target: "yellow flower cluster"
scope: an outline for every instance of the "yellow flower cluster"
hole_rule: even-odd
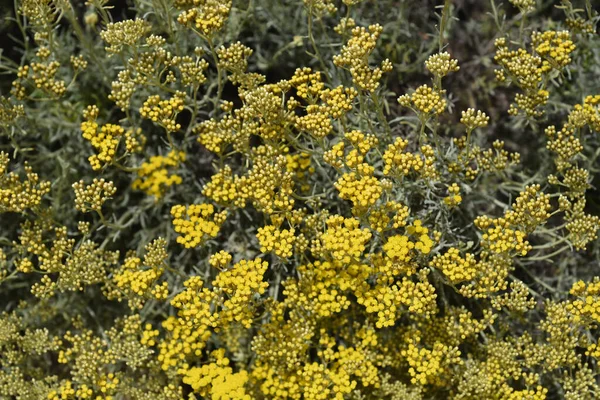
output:
[[[400,281],[391,285],[387,284],[386,279],[382,279],[383,282],[372,288],[364,288],[354,293],[357,297],[357,302],[365,307],[367,313],[372,313],[377,314],[377,319],[374,325],[378,328],[393,326],[398,318],[398,312],[401,306],[404,306],[409,313],[426,317],[435,314],[437,309],[436,302],[437,295],[435,289],[427,280],[428,270],[424,269],[417,274],[417,283],[407,277],[403,277]]]
[[[287,90],[291,87],[295,88],[297,96],[305,101],[309,104],[304,107],[306,114],[296,116],[293,121],[298,130],[307,132],[312,136],[319,139],[326,137],[332,131],[332,119],[336,120],[342,118],[346,113],[352,109],[352,102],[358,94],[355,88],[339,86],[332,89],[324,88],[320,73],[313,73],[310,68],[297,69],[290,80],[281,83],[282,89]],[[292,96],[287,103],[287,109],[292,110],[302,105],[299,101]]]
[[[186,86],[197,87],[205,82],[207,78],[203,72],[208,68],[208,62],[200,57],[202,53],[198,51],[198,47],[196,53],[196,58],[192,58],[191,56],[174,56],[169,61],[169,65],[178,69],[181,75],[181,83]]]
[[[530,185],[525,188],[514,201],[512,205],[512,209],[505,212],[504,217],[509,224],[520,227],[520,229],[528,233],[532,232],[539,226],[545,223],[550,216],[549,212],[551,208],[550,199],[550,195],[542,193],[540,185]]]
[[[339,191],[339,195],[341,199],[349,200],[353,203],[353,207],[358,210],[365,209],[374,205],[382,194],[383,188],[379,180],[375,177],[369,175],[373,172],[370,168],[366,168],[367,176],[361,176],[354,172],[347,173],[342,175],[335,184],[336,189]]]
[[[314,72],[311,68],[306,67],[302,68],[297,68],[292,76],[287,83],[292,87],[296,89],[296,95],[302,99],[312,103],[319,98],[319,94],[324,90],[325,85],[322,81],[321,72],[318,71]]]
[[[200,246],[209,238],[213,238],[217,236],[221,226],[225,221],[227,215],[227,211],[216,212],[214,206],[210,204],[196,204],[191,206],[176,205],[171,208],[171,212],[175,232],[180,234],[177,238],[177,242],[188,248],[192,248]]]
[[[65,82],[55,78],[61,65],[56,61],[51,61],[47,63],[39,63],[35,62],[28,65],[20,66],[17,71],[17,79],[12,82],[12,87],[11,92],[17,99],[24,100],[27,96],[27,92],[25,85],[30,82],[34,89],[38,89],[51,98],[60,98],[65,94],[67,87]]]
[[[104,282],[108,270],[112,270],[118,262],[119,253],[104,250],[94,242],[90,241],[85,241],[74,249],[64,264],[58,271],[60,273],[55,285],[59,290],[82,291],[87,286],[102,282]],[[53,257],[63,257],[55,253],[56,249],[52,249]]]
[[[202,191],[203,195],[209,198],[215,202],[222,205],[227,205],[232,203],[241,207],[244,203],[244,199],[240,198],[237,190],[237,186],[239,182],[239,177],[234,177],[230,167],[226,165],[218,172],[212,175],[211,180],[204,187]]]
[[[323,103],[324,104],[320,107],[322,112],[330,116],[334,119],[338,119],[353,109],[353,100],[357,97],[358,93],[355,88],[349,87],[339,86],[333,89],[325,89],[320,92],[320,98]]]
[[[585,213],[584,209],[586,202],[585,197],[580,197],[577,201],[573,202],[566,201],[565,214],[566,228],[568,232],[568,238],[575,248],[579,250],[586,249],[587,244],[595,240],[598,236],[598,231],[600,228],[600,217]]]
[[[239,42],[236,42],[227,47],[223,46],[218,49],[217,52],[219,66],[229,72],[228,78],[233,84],[251,87],[264,80],[257,74],[251,74],[251,78],[246,72],[248,65],[248,58],[253,54],[253,50]]]
[[[33,172],[33,169],[26,162],[24,167],[26,175],[26,180],[22,181],[17,172],[8,172],[9,156],[4,152],[0,152],[0,212],[16,212],[21,213],[28,209],[34,209],[39,207],[43,196],[50,192],[51,183],[47,181],[40,181],[38,174]]]
[[[423,254],[429,254],[433,245],[433,242],[429,236],[428,237],[429,229],[422,225],[422,220],[414,220],[412,225],[406,226],[406,234],[415,236],[418,239],[415,243],[414,248],[419,251]]]
[[[472,312],[468,311],[466,307],[457,307],[451,306],[446,309],[447,313],[444,317],[435,317],[427,323],[427,328],[435,331],[434,335],[427,335],[427,340],[441,340],[446,344],[452,346],[458,346],[466,340],[475,336],[481,332],[485,331],[488,326],[494,323],[498,316],[491,309],[483,309],[482,318],[477,320],[474,316]]]
[[[142,260],[137,257],[127,257],[124,262],[122,271],[116,273],[113,279],[117,287],[118,287],[122,290],[126,289],[131,291],[139,296],[143,296],[149,288],[151,283],[155,281],[159,276],[158,272],[152,270],[140,271],[139,269],[142,265]]]
[[[439,115],[445,111],[447,104],[445,97],[445,91],[441,89],[436,89],[426,85],[422,85],[415,90],[413,94],[406,94],[399,97],[398,101],[400,105],[414,109],[415,112],[423,118],[427,118],[431,113]]]
[[[526,14],[535,11],[536,7],[536,1],[534,0],[509,0],[509,1],[513,6],[517,7],[522,14]]]
[[[256,367],[252,372],[252,377],[259,380],[261,391],[270,398],[279,400],[290,399],[296,400],[305,399],[315,400],[326,399],[343,399],[360,385],[372,390],[378,388],[380,380],[377,374],[377,356],[374,350],[377,344],[377,338],[372,329],[364,328],[356,332],[358,343],[354,346],[347,346],[337,345],[334,338],[326,334],[325,330],[320,331],[319,348],[318,355],[325,363],[311,362],[303,357],[288,365],[281,365],[270,360],[272,352],[263,353],[263,346],[270,340],[282,338],[282,343],[288,344],[295,339],[310,339],[311,334],[307,332],[307,328],[296,325],[280,327],[279,331],[272,330],[276,333],[287,330],[286,336],[279,335],[272,337],[263,336],[259,341],[256,351],[261,355]],[[294,357],[303,356],[307,349],[300,346],[287,356]],[[288,337],[295,331],[297,335]]]
[[[149,23],[142,19],[137,19],[133,20],[124,20],[119,22],[107,24],[106,29],[99,33],[103,41],[107,44],[106,51],[112,53],[119,53],[123,50],[125,46],[133,46],[149,33],[151,27]]]
[[[514,268],[514,263],[511,256],[504,253],[496,253],[485,250],[480,253],[477,268],[477,273],[473,281],[468,283],[465,281],[458,291],[463,296],[469,298],[486,298],[495,293],[507,289],[508,285],[508,278],[510,273]]]
[[[115,321],[113,326],[105,331],[101,337],[95,335],[91,330],[83,329],[79,333],[67,331],[62,340],[64,350],[60,350],[58,356],[58,363],[72,365],[77,386],[72,386],[69,380],[62,381],[60,385],[49,398],[62,399],[98,399],[115,398],[124,391],[121,380],[123,376],[121,372],[109,373],[116,365],[120,365],[135,369],[139,368],[151,362],[152,351],[146,345],[141,343],[144,331],[139,315],[132,315]],[[171,386],[175,389],[175,385]]]
[[[328,347],[323,351],[323,355],[327,363],[333,366],[329,372],[332,381],[338,386],[333,388],[336,393],[335,399],[343,398],[342,394],[349,394],[357,386],[359,382],[365,387],[377,387],[379,380],[376,363],[373,359],[373,352],[370,347],[376,344],[376,335],[371,331],[372,335],[364,332],[357,332],[358,335],[363,337],[364,342],[359,344],[355,347],[338,346],[337,351],[333,352],[332,349],[335,345],[335,340],[330,337],[322,338],[320,341]],[[318,398],[319,392],[315,392],[312,398]]]
[[[506,38],[500,38],[495,41],[496,51],[495,60],[503,69],[495,71],[499,81],[505,81],[507,76],[520,87],[523,93],[518,93],[515,97],[515,103],[510,106],[509,113],[515,115],[521,110],[528,116],[538,117],[544,113],[537,108],[545,105],[550,94],[546,89],[544,77],[553,70],[561,70],[571,62],[570,54],[575,48],[568,31],[548,31],[543,33],[537,32],[532,33],[532,42],[535,52],[539,55],[534,55],[521,48],[512,52],[508,47]]]
[[[594,277],[592,281],[588,283],[581,281],[574,283],[569,293],[573,296],[579,297],[578,299],[570,301],[567,306],[567,310],[572,313],[576,322],[584,323],[588,320],[593,323],[600,323],[600,278]]]
[[[349,36],[351,32],[351,31],[356,25],[356,23],[354,19],[350,17],[344,17],[342,18],[341,18],[338,24],[334,27],[334,31],[341,36]]]
[[[455,347],[450,347],[440,342],[434,342],[431,350],[424,347],[419,346],[420,339],[417,335],[417,338],[409,342],[406,350],[402,350],[401,355],[406,358],[409,365],[409,373],[411,377],[411,381],[414,385],[418,383],[422,385],[431,384],[435,384],[439,386],[443,386],[443,380],[441,377],[450,366],[460,364],[460,351]]]
[[[566,18],[565,22],[568,28],[572,30],[573,33],[578,34],[593,34],[595,31],[595,26],[594,21],[590,19],[590,15],[588,13],[585,17],[581,17],[580,14],[583,10],[579,9],[574,9],[570,3],[565,3],[570,6],[565,9],[565,14]]]
[[[458,65],[458,60],[451,58],[450,54],[446,52],[441,53],[433,54],[425,61],[425,66],[429,72],[431,72],[434,76],[438,78],[442,78],[446,76],[452,72],[457,72],[460,68]]]
[[[358,130],[354,130],[346,133],[344,137],[350,144],[353,148],[344,156],[344,149],[347,147],[344,141],[339,142],[324,154],[324,160],[333,166],[342,169],[344,162],[351,172],[344,173],[337,181],[334,185],[339,192],[340,198],[352,201],[353,205],[353,213],[356,215],[363,215],[369,208],[373,207],[381,196],[386,187],[389,189],[389,183],[381,181],[374,176],[375,170],[372,166],[365,162],[365,157],[369,150],[378,143],[378,139],[370,134],[366,135]],[[380,209],[379,215],[383,216],[382,212]]]
[[[144,162],[137,171],[137,177],[132,184],[133,189],[143,191],[149,195],[154,196],[157,200],[164,196],[167,189],[172,186],[182,183],[182,177],[176,174],[169,174],[169,169],[178,167],[181,162],[185,161],[187,155],[182,151],[172,150],[165,156],[152,156],[149,161]]]
[[[400,235],[396,235],[389,238],[383,246],[383,249],[387,256],[395,262],[404,263],[408,263],[411,258],[410,251],[415,248],[415,244],[409,240],[407,236]]]
[[[268,141],[272,141],[281,138],[285,126],[291,122],[292,117],[288,114],[283,112],[281,105],[282,99],[282,88],[278,85],[263,85],[244,92],[244,107],[234,111],[234,115],[241,119],[246,123],[252,124],[247,127],[248,131],[244,133],[257,135]]]
[[[310,186],[308,183],[310,176],[315,172],[315,168],[311,164],[311,158],[309,153],[301,153],[289,154],[285,156],[287,161],[286,170],[289,172],[294,173],[295,182],[302,191],[305,191],[309,190]]]
[[[372,209],[369,214],[369,223],[372,230],[381,233],[389,229],[397,229],[406,225],[409,214],[409,210],[407,206],[395,201],[388,201],[383,205]],[[392,225],[390,227],[389,225],[391,221]],[[390,213],[393,214],[391,218]]]
[[[20,4],[18,9],[19,13],[31,20],[32,24],[37,27],[51,26],[57,17],[53,13],[53,8],[51,4],[45,1],[35,0],[25,0]],[[39,32],[36,32],[36,41],[43,41],[48,40],[47,33],[42,37],[39,37]]]
[[[234,323],[238,323],[246,328],[250,328],[253,320],[253,313],[252,300],[255,295],[260,295],[264,293],[268,286],[268,282],[263,282],[263,276],[267,270],[268,266],[267,262],[258,258],[254,260],[242,260],[234,265],[231,269],[228,269],[219,273],[213,282],[215,292],[224,297],[219,312],[219,325],[222,327]]]
[[[482,238],[482,245],[486,248],[496,253],[508,253],[519,254],[523,256],[527,254],[532,246],[526,241],[526,235],[545,222],[550,216],[549,211],[550,207],[550,196],[546,194],[540,193],[540,185],[531,185],[526,188],[513,203],[512,210],[507,210],[502,218],[493,219],[483,216],[478,217],[475,221],[476,226],[485,232]]]
[[[164,271],[165,260],[168,256],[166,252],[166,240],[159,238],[150,243],[146,247],[146,254],[143,264],[141,259],[135,256],[130,256],[126,258],[123,264],[114,274],[112,279],[119,291],[114,294],[116,298],[122,299],[124,294],[128,299],[131,308],[142,308],[144,299],[152,298],[159,300],[165,300],[168,294],[168,284],[166,281],[159,285],[157,281],[162,275]]]
[[[472,108],[468,108],[466,111],[462,111],[461,116],[460,122],[467,127],[468,132],[478,128],[485,127],[487,126],[489,121],[489,117],[483,112],[479,110],[476,110]]]
[[[273,372],[278,372],[280,377],[285,377],[285,373],[298,367],[304,359],[304,355],[309,347],[310,340],[314,335],[314,325],[312,320],[304,320],[295,313],[290,313],[290,319],[283,318],[287,307],[282,303],[266,305],[271,316],[270,320],[263,325],[252,340],[252,351],[256,352],[257,367],[252,372],[255,377],[261,376],[263,380]],[[273,387],[275,394],[278,389],[289,389],[291,381],[277,383],[278,388]],[[268,389],[264,394],[268,394],[272,391]],[[286,395],[280,391],[281,396]]]
[[[225,269],[225,267],[229,265],[233,258],[231,254],[223,250],[220,251],[210,256],[209,261],[209,263],[211,266],[220,270]]]
[[[477,274],[478,268],[477,262],[474,255],[470,253],[466,253],[464,258],[460,256],[459,250],[455,248],[450,248],[442,255],[436,255],[431,261],[430,265],[439,270],[454,284],[460,283],[466,281],[472,280],[475,276]]]
[[[350,71],[355,86],[365,91],[372,92],[376,90],[383,73],[391,71],[392,65],[390,61],[386,59],[382,62],[381,66],[371,69],[368,63],[368,58],[375,48],[377,41],[383,30],[382,26],[376,24],[368,26],[368,29],[363,27],[354,27],[351,32],[351,37],[346,44],[342,47],[341,54],[334,56],[333,61],[336,66],[348,69]]]
[[[141,151],[145,141],[145,137],[141,134],[141,130],[130,129],[126,131],[120,125],[108,124],[101,126],[96,122],[99,113],[99,109],[95,106],[89,106],[83,113],[84,120],[81,125],[82,136],[89,141],[98,154],[94,154],[88,158],[93,170],[98,170],[104,166],[113,163],[116,157],[118,148],[121,138],[125,138],[127,153],[136,153]]]
[[[360,131],[356,130],[348,131],[344,136],[357,151],[362,155],[366,154],[374,147],[380,142],[377,137],[372,134],[365,134]]]
[[[246,175],[242,176],[237,180],[238,199],[235,204],[245,205],[247,201],[252,201],[253,205],[260,211],[270,215],[274,214],[277,211],[284,212],[290,212],[295,202],[292,196],[294,185],[293,174],[285,170],[287,162],[285,156],[269,154],[267,153],[273,149],[265,148],[260,148],[267,154],[260,154],[255,157],[253,161],[253,165]]]
[[[324,152],[323,159],[324,161],[334,167],[339,169],[343,168],[344,164],[344,154],[345,144],[342,140],[334,145],[328,150]]]
[[[286,302],[302,310],[312,317],[325,318],[348,308],[351,304],[345,292],[350,289],[359,287],[364,281],[368,275],[368,266],[351,265],[345,268],[341,262],[317,262],[301,266],[297,269],[300,273],[300,278],[286,280],[284,284],[285,288],[283,292],[286,297]]]
[[[586,201],[585,193],[589,186],[589,172],[577,165],[577,156],[581,154],[584,148],[581,139],[581,131],[586,126],[595,131],[600,128],[598,109],[600,102],[600,96],[587,96],[581,104],[576,105],[569,114],[567,121],[559,132],[553,124],[546,128],[545,132],[548,139],[547,148],[553,152],[554,160],[557,170],[557,175],[548,176],[549,183],[565,188],[567,192],[559,197],[559,210],[566,212],[564,217],[569,241],[578,249],[585,249],[588,243],[596,239],[597,232],[600,228],[600,219],[596,216],[585,213]]]
[[[519,85],[524,88],[536,88],[541,79],[541,69],[542,61],[540,57],[532,55],[524,49],[519,49],[515,51],[510,51],[507,45],[507,40],[504,38],[500,38],[495,41],[496,50],[495,61],[514,79],[516,79]],[[502,81],[505,77],[503,71],[497,71],[497,77]]]
[[[183,378],[183,382],[191,386],[195,393],[205,396],[210,396],[211,399],[218,400],[251,400],[251,396],[245,392],[244,386],[248,379],[248,374],[244,370],[234,373],[232,368],[229,366],[230,360],[224,356],[224,350],[217,350],[211,353],[212,358],[216,358],[214,362],[206,364],[201,367],[194,367],[186,370]]]
[[[116,154],[118,144],[121,136],[126,132],[120,125],[108,124],[101,126],[95,121],[98,116],[99,111],[96,106],[89,106],[83,114],[85,121],[81,123],[81,129],[83,137],[88,140],[98,153],[93,155],[88,158],[90,164],[94,170],[99,170],[105,164],[110,164],[113,160]]]
[[[78,57],[72,56],[70,58],[70,62],[74,70],[77,72],[87,69],[88,63],[82,55],[76,56]]]
[[[169,336],[158,343],[159,352],[157,359],[160,363],[163,370],[167,370],[184,366],[186,358],[192,355],[200,356],[202,351],[211,335],[210,328],[217,326],[218,316],[211,313],[211,305],[217,297],[216,293],[204,287],[201,278],[197,276],[193,276],[184,282],[185,290],[177,294],[171,301],[171,305],[178,310],[177,317],[172,316],[163,321],[162,325]]]
[[[506,393],[505,398],[512,400],[528,399],[535,400],[546,400],[547,398],[548,389],[540,385],[539,385],[532,389],[516,390],[511,388],[509,389],[505,389]]]
[[[504,141],[497,140],[493,142],[492,147],[484,150],[476,146],[471,149],[471,153],[474,157],[480,169],[484,171],[502,171],[506,169],[511,165],[517,165],[520,161],[520,154],[515,152],[509,153],[504,147]],[[474,179],[475,175],[472,176]]]
[[[531,246],[526,239],[526,233],[522,231],[513,229],[508,221],[501,219],[496,219],[491,222],[493,227],[486,228],[482,237],[482,245],[495,253],[512,253],[524,256],[531,250]],[[476,220],[476,225],[481,229],[487,224],[482,217]]]
[[[176,366],[179,373],[185,374],[189,364],[185,362],[186,358],[193,355],[200,356],[202,351],[211,335],[210,328],[226,329],[233,324],[241,324],[244,328],[249,328],[254,317],[253,299],[258,295],[263,294],[269,284],[263,281],[263,276],[268,267],[268,263],[258,259],[250,261],[244,260],[237,263],[232,267],[219,273],[213,282],[213,289],[204,288],[200,277],[195,276],[188,279],[184,284],[186,289],[174,297],[171,303],[178,311],[177,317],[170,317],[163,322],[163,327],[170,333],[169,337],[159,343],[159,354],[158,359],[163,370],[168,370]]]
[[[337,7],[332,0],[302,0],[305,6],[310,14],[309,19],[313,16],[317,18],[322,18],[326,14],[332,14],[337,11]]]
[[[448,186],[448,196],[444,198],[444,202],[448,207],[452,208],[458,206],[462,201],[462,197],[460,194],[460,187],[455,183],[451,184],[453,185]]]
[[[145,118],[157,123],[169,132],[175,132],[181,129],[181,124],[176,122],[176,118],[179,113],[184,110],[184,105],[185,93],[177,91],[171,99],[162,100],[159,95],[149,96],[140,109],[140,115]]]
[[[600,357],[600,347],[597,342],[589,345],[586,351],[586,356],[590,356],[596,359],[599,359]]]
[[[177,19],[180,24],[194,28],[202,35],[208,38],[212,37],[216,33],[222,28],[229,14],[232,4],[231,0],[208,0],[200,2],[193,0],[175,0],[174,5],[179,9],[183,10],[180,14]]]
[[[21,104],[12,104],[8,99],[3,96],[0,96],[0,127],[7,127],[13,125],[19,118],[24,116],[25,112],[24,106]]]
[[[25,273],[29,273],[32,272],[33,267],[33,263],[28,259],[24,258],[26,259],[22,259],[16,266],[16,269],[21,272]],[[3,268],[7,267],[6,266],[6,258],[5,260],[6,255],[4,253],[2,262],[3,264]]]
[[[423,160],[419,155],[404,151],[408,145],[408,141],[399,137],[395,141],[387,147],[383,155],[384,165],[383,171],[384,175],[388,175],[400,177],[401,176],[408,175],[411,171],[418,172],[423,168],[424,164]]]
[[[360,228],[360,223],[357,219],[351,218],[345,218],[339,215],[335,215],[328,218],[326,222],[327,227],[326,231],[319,236],[317,240],[313,242],[312,253],[317,253],[324,251],[334,259],[346,263],[350,263],[353,259],[357,259],[360,257],[372,235],[369,230]]]
[[[499,310],[504,307],[513,312],[518,312],[523,313],[534,308],[536,305],[536,301],[533,297],[529,297],[529,288],[521,281],[513,281],[510,285],[510,291],[504,294],[492,298],[492,305],[495,309]]]
[[[332,132],[332,125],[330,117],[322,111],[320,107],[316,105],[311,105],[306,108],[307,114],[296,118],[296,126],[302,131],[308,132],[312,136],[318,139],[323,139]]]
[[[570,33],[567,31],[553,31],[537,32],[532,32],[532,43],[537,54],[542,57],[543,61],[541,68],[543,72],[547,72],[553,69],[560,70],[571,63],[571,59],[570,54],[575,50],[576,46],[570,39]]]
[[[435,151],[433,147],[429,145],[423,145],[420,149],[421,154],[424,162],[424,166],[420,174],[422,179],[431,180],[439,180],[441,175],[436,165],[436,156]]]
[[[261,252],[266,253],[272,252],[279,257],[284,258],[292,257],[295,240],[296,239],[294,235],[295,231],[294,228],[288,229],[279,229],[271,224],[258,229],[257,238],[261,247]]]
[[[578,199],[585,195],[586,190],[591,187],[589,183],[590,179],[590,174],[588,170],[576,166],[572,167],[563,172],[563,176],[562,183],[556,176],[556,181],[550,183],[557,185],[561,184],[567,188],[568,188],[567,196],[571,199]],[[549,175],[549,181],[554,180]]]
[[[550,216],[550,196],[540,192],[540,185],[533,185],[526,188],[513,203],[512,208],[506,211],[502,217],[494,219],[486,216],[480,216],[475,219],[475,226],[483,232],[480,243],[482,248],[477,266],[477,273],[473,282],[462,286],[459,291],[464,297],[486,297],[508,287],[507,277],[514,267],[513,257],[527,255],[532,248],[531,244],[527,241],[527,235],[532,232],[539,226],[545,223]]]
[[[72,186],[75,193],[75,205],[77,210],[85,213],[91,211],[100,212],[102,205],[116,193],[116,189],[114,186],[113,182],[103,179],[94,178],[90,185],[85,185],[85,181],[81,180],[73,184]]]

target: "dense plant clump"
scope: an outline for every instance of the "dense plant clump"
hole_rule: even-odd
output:
[[[0,385],[0,398],[29,400],[328,399],[594,399],[600,397],[600,242],[599,166],[600,146],[600,41],[597,35],[598,14],[589,0],[410,1],[406,0],[86,0],[16,0],[14,9],[2,7],[4,48],[0,65]]]

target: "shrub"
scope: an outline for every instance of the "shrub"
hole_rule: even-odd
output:
[[[18,0],[5,14],[0,110],[0,397],[8,399],[552,399],[594,399],[598,393],[600,298],[597,183],[600,122],[600,50],[596,27],[598,17],[590,1],[498,1],[312,0],[136,0],[112,4],[107,0]]]

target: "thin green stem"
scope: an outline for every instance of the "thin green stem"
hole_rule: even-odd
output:
[[[14,0],[14,2],[15,20],[23,37],[23,41],[24,51],[26,53],[28,53],[29,49],[29,42],[25,27],[24,28],[23,21],[26,19],[22,16],[23,20],[21,18],[18,11],[19,7],[19,5],[18,7],[19,2],[18,0]]]
[[[390,126],[384,114],[382,105],[381,104],[378,99],[378,97],[375,93],[371,97],[376,108],[378,116],[380,120],[384,127],[388,141],[391,143],[392,141],[392,134]]]
[[[586,10],[588,18],[591,20],[593,19],[593,15],[592,12],[593,8],[590,0],[585,0]]]
[[[68,12],[65,14],[72,26],[76,35],[80,42],[87,51],[88,56],[90,57],[94,65],[98,66],[102,74],[102,78],[105,82],[109,75],[105,68],[104,63],[99,60],[97,53],[94,49],[92,43],[86,35],[72,7],[70,7]]]
[[[442,52],[443,47],[444,43],[444,34],[449,16],[449,10],[451,2],[451,0],[445,0],[440,22],[439,37],[439,52]]]
[[[126,172],[136,172],[140,169],[137,167],[127,167],[123,165],[116,161],[112,161],[114,162],[112,164],[119,169]]]
[[[372,123],[371,118],[367,115],[366,108],[366,104],[364,100],[364,96],[361,90],[359,88],[359,98],[360,112],[361,114],[366,120],[369,127],[370,132],[375,136],[377,136],[373,126]]]
[[[308,36],[312,46],[314,52],[320,64],[324,74],[326,75],[328,82],[332,81],[329,75],[329,72],[323,59],[317,44],[314,38],[313,27],[313,16],[312,1],[308,11],[308,19],[307,23],[308,27]]]
[[[562,238],[556,241],[547,242],[547,243],[540,245],[533,246],[533,249],[536,250],[544,249],[553,247],[557,245],[568,241],[566,240],[568,239]]]
[[[526,258],[527,261],[541,261],[550,259],[559,254],[567,250],[571,250],[571,245],[567,245],[549,254],[545,255],[540,255]]]
[[[185,134],[184,139],[188,139],[187,138],[192,131],[194,126],[194,121],[195,121],[198,114],[199,104],[197,100],[197,94],[199,89],[199,85],[195,84],[194,85],[192,92],[192,99],[193,107],[190,122],[187,129]]]
[[[522,15],[519,28],[519,41],[523,47],[524,45],[525,47],[524,38],[524,30],[526,19],[526,14],[520,14]]]
[[[490,0],[490,2],[492,9],[492,15],[494,19],[494,21],[499,32],[503,32],[503,28],[499,20],[498,10],[494,0]]]
[[[105,7],[98,3],[98,1],[94,1],[94,4],[95,8],[99,10],[102,20],[105,26],[112,22],[112,19],[109,13],[107,12]]]
[[[466,141],[466,157],[467,163],[469,160],[470,153],[471,147],[471,136],[473,129],[469,129],[467,130]]]
[[[419,117],[420,127],[419,135],[418,140],[419,144],[419,148],[424,144],[425,138],[425,133],[426,121],[421,117]]]
[[[114,224],[108,221],[105,217],[100,209],[98,210],[96,210],[98,214],[103,225],[109,228],[117,230],[120,230],[125,228],[125,226],[120,224]]]
[[[222,94],[223,88],[223,84],[222,80],[223,76],[223,72],[219,62],[213,42],[210,37],[204,37],[208,44],[211,54],[217,70],[217,96],[213,99],[214,111],[215,115],[218,109]]]

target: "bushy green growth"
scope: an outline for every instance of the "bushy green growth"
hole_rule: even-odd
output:
[[[600,45],[592,1],[553,1],[263,0],[135,0],[127,1],[16,0],[14,9],[2,9],[7,47],[0,62],[0,280],[0,398],[25,400],[334,399],[595,399],[599,391],[600,256],[597,158],[600,154]]]

